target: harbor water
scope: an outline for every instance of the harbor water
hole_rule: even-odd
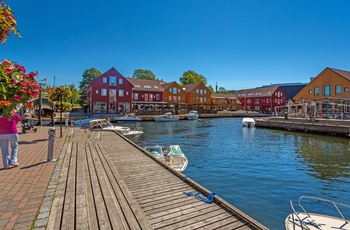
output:
[[[320,197],[344,203],[350,204],[350,139],[337,137],[304,133],[298,133],[258,128],[250,128],[242,127],[242,118],[218,118],[214,119],[203,119],[191,121],[187,120],[172,122],[142,122],[137,125],[144,127],[144,134],[137,143],[143,147],[150,145],[162,145],[179,144],[189,160],[189,165],[183,174],[194,180],[266,226],[271,229],[285,229],[284,222],[287,215],[291,213],[290,200],[297,206],[298,197],[305,195]],[[322,205],[310,204],[313,211],[325,211]],[[350,210],[344,210],[345,217],[350,218]]]

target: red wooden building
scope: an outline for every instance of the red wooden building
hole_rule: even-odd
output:
[[[128,113],[131,112],[132,98],[132,91],[133,85],[123,76],[114,68],[112,68],[106,72],[92,81],[91,82],[87,90],[87,102],[89,110],[89,113],[117,113],[124,112]]]
[[[246,111],[251,111],[270,112],[274,112],[276,107],[282,106],[286,105],[286,95],[280,86],[273,86],[269,87],[261,87],[257,88],[240,90],[235,94],[242,104],[242,109]]]

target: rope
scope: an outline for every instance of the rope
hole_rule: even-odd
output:
[[[188,176],[186,175],[184,175],[183,182],[185,182]]]
[[[215,194],[216,193],[211,193],[206,197],[202,196],[198,190],[196,193],[188,192],[183,192],[184,194],[188,196],[192,196],[203,202],[210,204],[214,202],[215,196],[214,198]]]

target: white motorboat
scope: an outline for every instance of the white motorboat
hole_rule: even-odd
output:
[[[172,145],[168,146],[165,150],[162,146],[157,145],[155,146],[147,146],[145,149],[149,152],[156,158],[168,165],[175,170],[179,172],[182,172],[187,168],[188,164],[188,160],[184,153],[182,151],[179,145]]]
[[[255,127],[255,120],[252,118],[243,118],[242,121],[242,126],[245,127],[251,128]]]
[[[328,230],[335,229],[350,230],[350,220],[345,218],[343,214],[340,209],[348,208],[350,211],[350,205],[344,204],[321,198],[309,196],[301,196],[298,201],[299,206],[304,211],[300,212],[297,212],[294,207],[291,200],[290,205],[293,211],[285,220],[285,224],[286,230],[297,230],[301,229],[314,230]],[[322,204],[321,210],[328,214],[318,213],[313,213],[309,212],[302,206],[301,201],[304,199],[308,199],[308,201],[315,201],[318,205]],[[337,215],[330,215],[333,211]]]
[[[169,121],[178,121],[179,119],[180,118],[176,115],[172,115],[171,111],[166,113],[163,115],[161,115],[154,117],[155,122],[156,121],[161,121],[163,122],[166,121],[164,122]]]
[[[199,116],[198,113],[198,111],[190,111],[187,115],[187,119],[190,120],[197,120]]]
[[[94,119],[89,122],[91,130],[92,129],[98,129],[111,131],[115,131],[123,135],[133,141],[135,141],[143,134],[142,127],[137,127],[133,130],[132,131],[129,127],[123,126],[116,126],[112,124],[109,120],[103,119]]]
[[[163,162],[165,162],[165,159],[163,149],[161,146],[157,145],[155,146],[149,146],[145,147],[145,151],[146,150],[149,152],[156,158]]]
[[[89,118],[83,118],[85,119],[72,120],[70,121],[74,124],[72,125],[79,126],[89,125],[89,122],[93,119]]]
[[[114,121],[118,122],[119,123],[132,123],[141,122],[142,119],[134,116],[133,114],[129,114],[125,116],[118,116],[114,117]]]

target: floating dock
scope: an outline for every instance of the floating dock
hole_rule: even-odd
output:
[[[78,127],[74,129],[74,135],[69,141],[62,166],[61,172],[46,229],[186,229],[269,229],[263,225],[247,215],[216,195],[214,202],[209,204],[193,197],[185,195],[184,192],[194,192],[198,191],[206,198],[211,192],[199,184],[156,159],[150,154],[139,146],[117,133],[105,131],[91,131],[88,136],[84,135],[85,130]]]

